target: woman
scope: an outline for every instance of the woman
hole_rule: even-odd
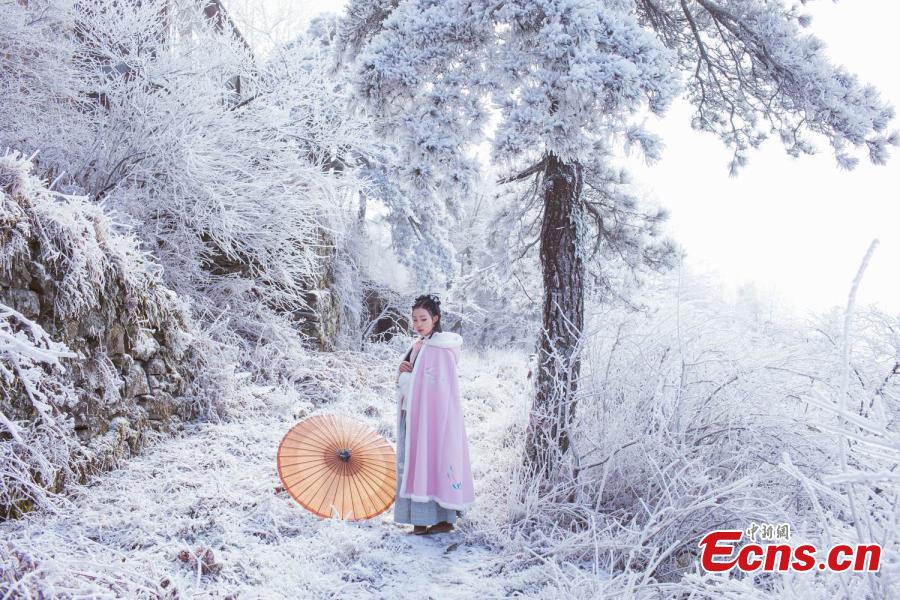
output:
[[[462,338],[456,333],[441,331],[440,301],[436,296],[425,295],[417,297],[412,308],[412,323],[419,336],[405,356],[398,369],[397,386],[398,415],[397,430],[397,492],[395,506],[395,522],[414,524],[413,534],[424,534],[451,531],[458,517],[474,503],[474,488],[469,459],[468,446],[458,388],[457,367]]]

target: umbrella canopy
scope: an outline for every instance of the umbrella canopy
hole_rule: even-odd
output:
[[[353,520],[367,519],[386,511],[394,501],[396,493],[396,454],[390,443],[367,424],[345,416],[325,414],[309,417],[293,426],[282,439],[277,452],[277,463],[279,475],[286,491],[305,508],[319,516]]]

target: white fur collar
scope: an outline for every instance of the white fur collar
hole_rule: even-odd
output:
[[[454,332],[446,332],[435,332],[431,337],[425,338],[424,344],[428,346],[447,348],[460,348],[463,343],[463,338],[458,334]]]

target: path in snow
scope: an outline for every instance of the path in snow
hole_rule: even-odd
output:
[[[393,508],[369,521],[353,522],[319,518],[305,510],[284,492],[275,493],[278,480],[274,457],[281,437],[297,421],[292,415],[298,401],[272,400],[272,410],[230,423],[191,423],[180,437],[163,441],[115,471],[104,474],[79,491],[70,510],[60,516],[32,514],[19,521],[0,525],[0,533],[9,544],[10,555],[0,561],[0,581],[4,580],[3,569],[15,564],[20,582],[9,597],[43,591],[92,597],[182,597],[391,598],[495,598],[511,596],[541,584],[539,572],[498,576],[505,559],[487,541],[491,515],[500,509],[490,496],[502,480],[503,451],[496,448],[507,437],[509,414],[496,411],[525,385],[523,357],[501,358],[499,353],[490,362],[464,355],[460,371],[476,484],[476,506],[460,521],[455,532],[425,536],[410,535],[411,526],[393,523]],[[347,414],[371,424],[393,441],[394,407],[388,377],[379,377],[378,387],[359,370],[359,380],[350,382],[337,399],[310,412]],[[179,559],[179,553],[198,547],[211,549],[218,572],[200,573],[197,561]],[[367,419],[364,408],[377,402],[381,415]]]

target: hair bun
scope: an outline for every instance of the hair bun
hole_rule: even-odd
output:
[[[426,293],[419,296],[415,299],[413,307],[427,305],[432,307],[432,309],[438,313],[440,312],[440,306],[441,302],[438,296],[430,293]]]

